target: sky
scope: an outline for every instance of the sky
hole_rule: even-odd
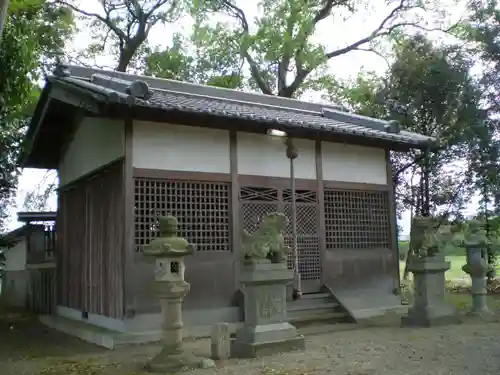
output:
[[[348,18],[347,14],[325,20],[320,23],[313,37],[313,41],[324,45],[327,50],[343,47],[370,34],[388,14],[393,6],[387,6],[387,0],[370,0],[368,6],[354,16]],[[328,65],[329,71],[338,77],[346,79],[355,77],[361,70],[369,70],[382,74],[387,67],[386,61],[375,54],[361,51],[354,51],[331,60]],[[20,178],[15,207],[11,209],[8,229],[13,229],[21,225],[16,218],[16,212],[24,210],[23,204],[26,193],[38,189],[43,190],[44,186],[57,178],[57,174],[53,171],[47,174],[47,170],[24,169]],[[192,25],[192,21],[188,18],[182,18],[173,24],[156,26],[151,32],[148,40],[151,45],[164,47],[168,46],[174,33],[188,33]],[[433,16],[427,15],[425,19],[428,25],[434,25],[444,19],[456,21],[465,13],[465,6],[460,0],[458,4],[452,0],[436,0],[442,8],[447,9],[450,13],[445,17],[439,13]],[[84,23],[78,21],[79,31],[73,40],[69,42],[67,48],[72,51],[82,50],[89,45],[92,39]],[[257,1],[253,2],[246,0],[242,6],[249,20],[258,15],[260,10],[257,6]],[[83,11],[100,13],[101,9],[98,0],[86,0],[81,2]],[[410,223],[410,212],[405,212],[399,223],[403,234],[409,233]],[[115,58],[104,55],[95,61],[99,66],[114,67]],[[469,205],[467,215],[475,212],[478,206],[476,197]],[[48,203],[48,209],[57,210],[56,196],[52,196]],[[440,41],[444,38],[443,33],[433,33],[432,37]],[[320,100],[317,95],[312,94],[303,99],[312,100]],[[413,14],[412,17],[419,17],[421,14]]]

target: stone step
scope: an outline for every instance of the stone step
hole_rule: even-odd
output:
[[[309,301],[306,303],[297,301],[287,304],[287,311],[291,312],[300,311],[314,310],[319,309],[329,309],[334,312],[339,306],[339,304],[333,301]]]
[[[310,294],[305,294],[300,297],[302,298],[297,301],[299,301],[303,300],[320,299],[331,299],[331,298],[330,294],[326,293],[314,293]]]
[[[349,316],[345,313],[341,312],[328,311],[322,310],[315,310],[317,311],[312,311],[305,314],[289,314],[289,319],[292,324],[300,323],[313,322],[327,321],[338,322],[342,322]]]
[[[343,311],[339,303],[328,293],[316,293],[303,295],[301,299],[294,301],[287,302],[287,313],[288,317],[292,323],[306,324],[314,322],[319,322],[343,323],[348,320],[349,316],[347,312]]]

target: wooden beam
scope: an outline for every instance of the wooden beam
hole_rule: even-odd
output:
[[[325,205],[324,188],[323,177],[322,154],[322,146],[320,140],[315,140],[315,161],[316,171],[317,193],[319,236],[320,255],[321,269],[321,283],[326,285],[327,277],[325,268],[326,262],[325,260],[326,256],[326,234],[325,211]]]
[[[44,104],[39,117],[38,118],[38,122],[35,126],[35,128],[33,134],[30,138],[29,145],[28,144],[29,149],[23,152],[23,155],[21,160],[20,161],[20,166],[24,166],[26,162],[29,158],[33,147],[33,143],[34,143],[40,131],[41,126],[44,120],[51,102],[51,97],[49,96]]]
[[[135,288],[134,284],[137,280],[134,276],[135,264],[135,254],[134,237],[135,213],[134,208],[135,204],[134,187],[133,149],[133,129],[134,121],[132,117],[128,116],[125,120],[124,144],[125,152],[123,167],[124,208],[124,258],[123,271],[124,315],[126,317],[131,317],[135,315],[136,308],[134,303],[135,297]]]
[[[387,183],[389,187],[388,191],[389,209],[389,224],[390,246],[392,252],[393,260],[393,264],[395,276],[394,285],[394,292],[400,293],[400,278],[399,259],[397,223],[397,217],[395,195],[395,187],[393,183],[392,170],[392,164],[390,158],[390,150],[386,150],[385,155],[386,161]]]
[[[234,280],[236,288],[238,290],[239,280],[239,273],[240,269],[239,264],[239,254],[241,247],[240,209],[239,196],[240,187],[238,176],[237,143],[237,131],[230,131],[230,167],[231,189],[231,237],[232,251],[234,262]]]
[[[89,98],[86,98],[64,89],[53,85],[50,94],[50,98],[66,103],[78,108],[81,108],[88,112],[97,114],[100,113],[100,106],[94,101]]]

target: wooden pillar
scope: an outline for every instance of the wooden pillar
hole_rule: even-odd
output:
[[[231,206],[231,239],[233,263],[235,289],[239,290],[239,273],[240,269],[239,264],[239,251],[241,247],[240,209],[239,194],[240,188],[238,175],[237,142],[237,131],[230,131],[230,167],[231,189]]]
[[[134,229],[135,222],[134,211],[135,198],[134,191],[133,166],[133,119],[130,115],[125,120],[124,142],[125,148],[125,155],[123,165],[123,174],[122,174],[124,194],[124,248],[122,272],[123,282],[123,289],[124,317],[132,317],[135,313],[135,294],[134,284],[135,280],[134,276],[135,262]]]
[[[317,188],[318,222],[319,226],[318,230],[319,236],[320,256],[321,268],[321,283],[324,284],[326,283],[326,275],[325,271],[326,257],[326,234],[325,211],[324,186],[323,179],[322,154],[322,146],[320,140],[315,140],[315,156],[316,174]]]
[[[400,277],[399,260],[397,224],[397,219],[395,195],[395,187],[393,181],[392,164],[390,158],[390,151],[386,150],[385,154],[386,158],[386,166],[387,178],[388,192],[389,214],[389,228],[390,244],[390,248],[392,252],[394,272],[394,291],[400,294]]]

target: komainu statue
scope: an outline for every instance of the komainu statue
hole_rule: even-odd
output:
[[[274,263],[281,263],[286,261],[289,248],[285,245],[283,233],[289,222],[288,218],[282,213],[275,212],[265,215],[260,223],[259,228],[256,232],[250,235],[247,231],[244,231],[243,238],[243,249],[244,260],[249,261],[267,259]]]

